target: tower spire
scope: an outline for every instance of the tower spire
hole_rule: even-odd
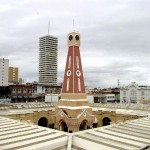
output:
[[[84,79],[83,75],[80,51],[79,46],[80,48],[80,33],[74,31],[68,34],[68,53],[66,63],[63,85],[62,84],[61,98],[58,102],[58,104],[55,110],[55,128],[69,132],[76,132],[83,129],[92,128],[93,120],[94,122],[94,117],[92,114],[92,108],[90,108],[86,95],[84,83]],[[66,128],[65,129],[63,123],[65,123]],[[74,19],[73,21],[73,28],[74,26]]]
[[[73,18],[73,31],[75,31],[75,22]]]

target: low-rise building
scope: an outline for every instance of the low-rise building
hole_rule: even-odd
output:
[[[32,85],[10,85],[11,97],[12,102],[20,102],[31,101],[33,99],[32,92]]]
[[[28,83],[26,84],[20,84],[12,85],[8,86],[11,88],[9,88],[11,92],[10,92],[11,94],[10,95],[12,102],[18,102],[35,101],[44,101],[46,93],[47,94],[60,94],[61,87],[59,86],[51,86],[35,84]]]
[[[120,102],[123,103],[134,103],[138,104],[142,101],[140,100],[146,100],[150,99],[150,86],[141,86],[139,85],[135,82],[130,82],[132,83],[127,86],[120,88]]]
[[[89,102],[92,103],[116,103],[120,102],[120,90],[119,88],[115,88],[101,89],[95,88],[93,89],[86,89],[87,97],[88,100],[89,98]]]
[[[115,94],[109,93],[102,93],[98,94],[90,95],[88,93],[87,98],[89,101],[89,103],[114,103],[115,101]]]

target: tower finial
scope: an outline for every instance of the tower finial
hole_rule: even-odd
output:
[[[48,22],[48,34],[49,36],[50,28],[50,19]]]
[[[75,22],[73,18],[73,31],[75,31]]]

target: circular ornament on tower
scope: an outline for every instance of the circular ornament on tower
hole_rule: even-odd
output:
[[[86,117],[86,113],[84,113],[83,116]]]
[[[67,72],[67,76],[71,76],[71,71],[69,69]]]

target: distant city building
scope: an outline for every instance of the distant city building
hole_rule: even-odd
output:
[[[11,93],[10,98],[11,96],[11,102],[19,102],[32,101],[34,99],[32,95],[32,85],[10,85],[10,89]]]
[[[19,78],[19,84],[26,84],[26,79]]]
[[[150,86],[141,86],[137,84],[135,83],[137,82],[130,82],[132,83],[127,86],[120,89],[120,102],[123,103],[135,103],[139,104],[141,101],[142,100],[146,100],[150,99]]]
[[[19,78],[19,84],[22,84],[23,80],[22,78]]]
[[[48,35],[47,36],[41,37],[39,43],[40,41],[39,46],[39,83],[42,84],[53,85],[57,85],[57,53],[58,39],[55,37]]]
[[[4,92],[2,93],[1,91],[3,90],[4,91],[1,87],[0,89],[0,98],[2,94],[3,97],[4,95],[5,94],[7,98],[8,96],[6,95],[10,95],[11,101],[14,102],[24,102],[29,101],[27,102],[36,101],[44,101],[44,98],[46,94],[51,94],[55,95],[55,94],[59,95],[60,93],[61,87],[59,86],[49,86],[45,85],[45,86],[37,84],[32,84],[26,83],[28,84],[23,84],[9,85],[9,90],[7,90],[4,94]],[[55,98],[56,100],[56,97]]]
[[[116,103],[120,102],[120,89],[116,88],[100,89],[95,88],[93,89],[86,89],[87,96],[87,100],[88,99],[90,103]]]
[[[8,74],[9,60],[7,59],[1,58],[0,61],[0,86],[8,86]]]
[[[9,67],[9,72],[8,75],[9,73],[8,78],[9,83],[18,83],[18,68],[16,67]]]
[[[115,101],[115,94],[111,93],[101,93],[101,94],[87,95],[87,100],[88,98],[89,103],[114,103]]]
[[[37,84],[33,84],[33,95],[38,95],[45,94],[43,95],[50,94],[60,94],[61,88],[61,86],[53,86],[43,85]]]

